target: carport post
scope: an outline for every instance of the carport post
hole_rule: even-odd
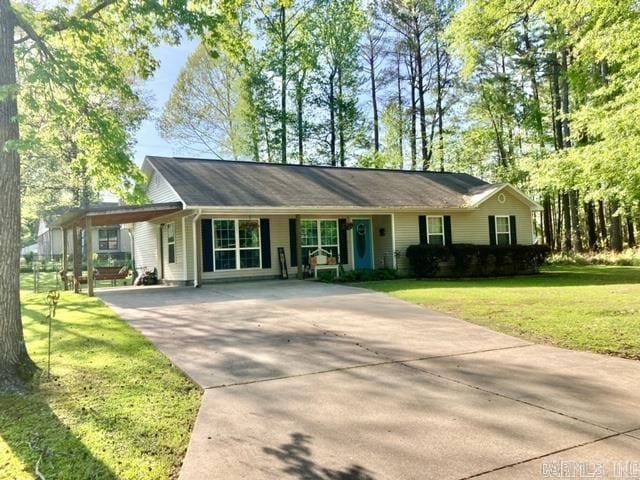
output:
[[[301,216],[296,214],[295,219],[296,248],[297,264],[297,278],[302,281],[303,277],[302,252],[302,247],[301,243],[302,239],[301,234]]]
[[[198,288],[200,285],[200,253],[198,247],[199,246],[198,239],[198,221],[202,215],[202,210],[199,209],[193,218],[192,223],[193,247],[193,276],[194,274],[193,284],[194,288]],[[185,224],[183,218],[183,229],[182,234],[186,243],[186,238],[184,226]],[[187,273],[185,269],[185,275]]]
[[[396,270],[398,269],[397,263],[396,250],[396,235],[395,220],[395,216],[392,212],[391,217],[391,225],[392,247],[392,261],[393,269]]]
[[[74,289],[74,293],[79,293],[79,282],[75,281],[81,276],[81,258],[79,250],[78,227],[74,223],[73,228],[73,267]]]
[[[68,234],[67,236],[68,231],[66,228],[62,228],[62,256],[63,254],[62,263],[62,270],[64,275],[63,282],[63,287],[65,291],[68,290],[67,274],[68,266],[68,249],[67,240]]]
[[[93,242],[91,226],[91,217],[87,215],[86,220],[85,231],[87,250],[87,275],[88,297],[94,297],[93,272]]]

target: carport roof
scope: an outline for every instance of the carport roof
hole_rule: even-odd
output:
[[[141,222],[146,221],[183,210],[183,204],[180,202],[165,203],[127,206],[106,206],[92,207],[85,209],[75,209],[69,211],[53,222],[53,226],[57,227],[70,228],[75,226],[84,228],[87,218],[91,218],[91,226],[102,226]]]

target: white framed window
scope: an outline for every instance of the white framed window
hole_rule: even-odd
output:
[[[98,230],[98,246],[99,250],[110,251],[117,251],[119,248],[119,228],[102,228]]]
[[[175,244],[175,223],[169,223],[166,225],[167,243],[167,251],[168,263],[172,264],[176,263]]]
[[[338,223],[338,219],[303,219],[301,222],[301,239],[302,257],[308,259],[311,252],[320,248],[330,252],[332,256],[339,258],[339,244]]]
[[[443,216],[426,216],[427,236],[427,240],[428,244],[445,245],[444,220]]]
[[[213,228],[214,271],[261,268],[262,261],[261,254],[260,220],[226,219],[213,219]]]
[[[511,245],[511,239],[510,220],[509,216],[495,216],[496,236],[496,245]]]

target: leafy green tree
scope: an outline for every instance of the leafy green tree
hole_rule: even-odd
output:
[[[429,2],[421,0],[382,0],[382,9],[386,14],[383,19],[401,38],[403,43],[406,47],[408,55],[408,65],[410,72],[410,86],[412,98],[411,106],[412,116],[412,138],[411,146],[415,149],[415,135],[416,112],[419,118],[422,167],[426,170],[429,169],[429,141],[427,133],[427,122],[426,118],[427,104],[426,95],[427,87],[424,82],[427,77],[425,61],[425,33],[428,29],[430,17]],[[412,168],[415,168],[415,155],[412,151]],[[417,93],[417,99],[412,99]]]
[[[20,127],[23,123],[18,110],[19,99],[26,112],[42,107],[68,121],[62,125],[72,124],[74,117],[81,117],[83,124],[78,135],[83,147],[78,149],[78,157],[83,158],[89,175],[96,178],[97,187],[110,183],[122,191],[130,191],[136,170],[129,154],[130,139],[127,128],[131,124],[123,124],[115,109],[106,108],[101,100],[107,92],[117,92],[117,98],[135,98],[130,81],[131,75],[145,77],[152,73],[157,64],[150,52],[160,39],[159,32],[165,32],[167,40],[179,38],[181,25],[192,25],[195,33],[201,33],[215,19],[207,13],[208,7],[203,1],[195,2],[189,10],[182,2],[136,2],[105,0],[96,2],[84,1],[65,6],[35,8],[30,2],[0,0],[0,190],[4,193],[0,205],[0,267],[0,390],[22,390],[24,381],[37,370],[27,352],[22,331],[19,295],[20,217],[20,149],[27,149],[29,142],[21,144]],[[48,87],[54,92],[50,95],[44,94]]]
[[[329,118],[328,130],[330,159],[332,165],[346,166],[347,157],[347,143],[358,142],[362,135],[361,125],[358,121],[361,114],[357,107],[358,69],[358,42],[365,26],[364,13],[357,0],[317,0],[309,29],[315,32],[318,44],[321,70],[317,73],[318,81],[322,86],[318,102],[328,110]]]
[[[242,85],[242,67],[224,52],[217,52],[215,59],[204,45],[200,45],[187,61],[172,89],[170,97],[165,106],[158,123],[159,130],[164,138],[175,141],[184,147],[209,152],[220,158],[230,158],[237,160],[246,153],[245,130],[241,113],[238,108]]]
[[[295,47],[301,43],[293,43],[293,36],[301,28],[307,17],[307,10],[310,0],[256,0],[255,5],[260,14],[257,23],[262,33],[262,37],[265,42],[265,55],[272,61],[268,63],[274,65],[274,71],[279,78],[280,90],[280,129],[279,133],[281,154],[280,159],[281,163],[287,163],[287,133],[289,120],[287,103],[290,78],[290,69],[293,57],[297,54]]]

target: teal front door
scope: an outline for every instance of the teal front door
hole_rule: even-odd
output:
[[[371,221],[367,219],[361,219],[359,220],[353,220],[353,240],[354,262],[354,269],[373,269],[372,246],[372,240]]]

